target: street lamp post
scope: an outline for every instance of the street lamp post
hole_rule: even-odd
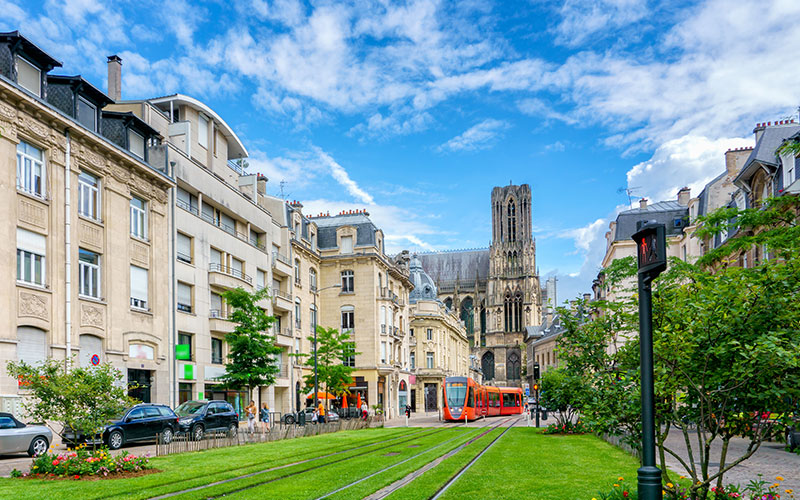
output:
[[[318,380],[317,357],[317,322],[318,312],[316,304],[316,300],[317,294],[325,290],[333,288],[341,288],[342,284],[335,284],[318,290],[313,295],[314,319],[313,323],[314,341],[313,350],[314,348],[314,409],[318,408]]]
[[[661,470],[656,467],[655,456],[655,410],[653,354],[651,283],[666,267],[666,248],[665,225],[653,222],[647,222],[632,237],[637,245],[640,337],[641,403],[642,433],[642,467],[638,469],[638,488],[639,498],[643,500],[662,500]]]

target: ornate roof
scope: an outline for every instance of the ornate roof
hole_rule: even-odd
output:
[[[437,300],[437,287],[433,280],[424,270],[420,261],[415,253],[409,264],[410,279],[415,288],[409,293],[409,302],[415,303],[419,300]]]

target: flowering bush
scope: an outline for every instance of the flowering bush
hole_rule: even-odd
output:
[[[636,491],[631,489],[625,482],[623,477],[619,476],[609,492],[597,492],[601,500],[635,500],[638,496]],[[592,500],[597,500],[597,498],[593,498]]]
[[[139,456],[125,453],[115,456],[110,455],[106,447],[92,450],[87,449],[84,444],[75,449],[59,453],[45,453],[34,458],[30,473],[19,474],[19,476],[69,476],[78,479],[82,476],[89,475],[98,475],[107,476],[112,473],[131,472],[147,469],[151,467],[148,456]]]
[[[785,478],[777,476],[774,483],[763,480],[760,474],[757,480],[753,480],[743,487],[733,484],[722,487],[710,487],[710,493],[707,497],[703,497],[701,492],[696,488],[686,487],[666,481],[662,491],[664,500],[687,500],[697,498],[707,498],[711,500],[728,500],[732,499],[751,500],[767,500],[794,499],[793,489],[784,489],[781,493],[780,483]],[[600,493],[601,500],[615,500],[631,498],[636,498],[636,491],[630,490],[623,484],[623,478],[619,477],[614,484],[610,493]],[[684,475],[678,479],[687,479]]]
[[[545,434],[582,434],[591,432],[591,429],[580,420],[575,423],[568,421],[561,424],[551,424],[542,432]]]

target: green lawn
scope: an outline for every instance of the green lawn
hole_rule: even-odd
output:
[[[362,498],[402,478],[450,452],[455,452],[388,498],[395,500],[428,499],[502,431],[497,430],[468,443],[487,429],[455,427],[451,428],[368,429],[161,457],[152,460],[153,465],[164,472],[133,479],[93,481],[56,481],[0,479],[0,498],[28,499],[59,498],[95,500],[109,498],[141,499],[233,478],[310,458],[323,457],[306,463],[292,465],[175,496],[174,500],[187,500],[223,495],[236,499],[303,499],[320,497],[372,474],[377,474],[330,496],[336,500],[353,500]],[[546,436],[530,428],[512,428],[445,493],[448,499],[475,498],[589,499],[601,490],[606,491],[617,477],[622,476],[634,483],[637,463],[633,458],[593,436]]]

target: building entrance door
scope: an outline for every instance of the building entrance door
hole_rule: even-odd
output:
[[[410,404],[412,411],[412,412],[416,412],[416,389],[411,389],[410,392],[411,396],[410,397]]]
[[[128,392],[130,396],[139,400],[144,403],[151,403],[151,371],[138,369],[128,369],[128,384],[132,384],[138,386],[134,388],[130,388]]]
[[[437,384],[433,383],[424,383],[425,397],[425,411],[437,411],[438,407],[437,400]]]

